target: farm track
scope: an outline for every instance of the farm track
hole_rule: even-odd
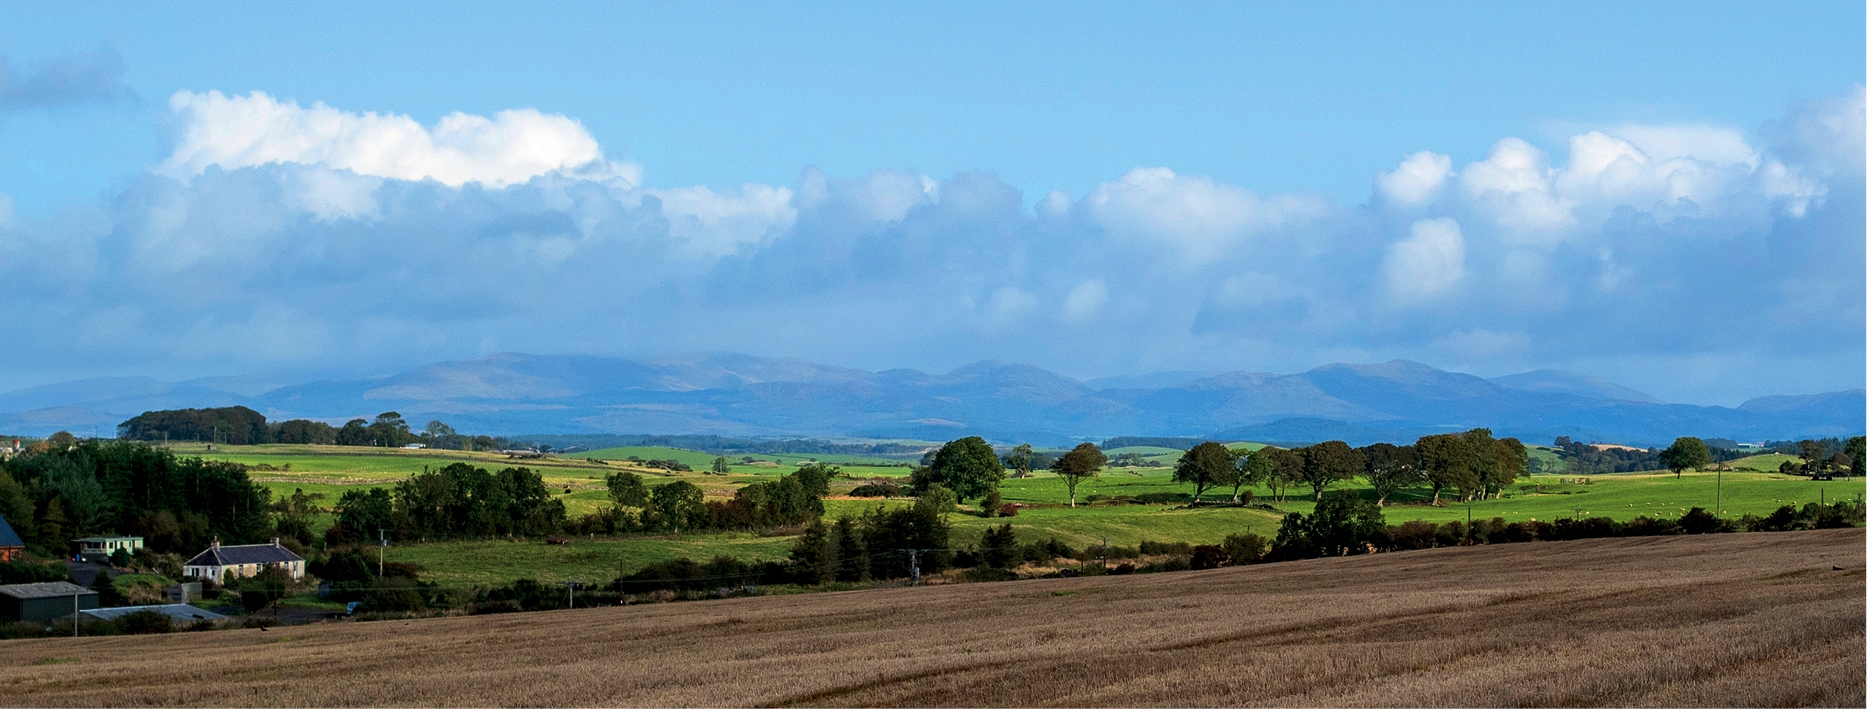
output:
[[[497,705],[934,706],[1517,705],[1867,705],[1867,575],[1863,530],[1593,540],[1431,550],[1182,573],[926,587],[520,614],[150,636],[0,642],[0,705]]]

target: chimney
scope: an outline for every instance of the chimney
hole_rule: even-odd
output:
[[[275,547],[279,547],[279,538],[274,536],[271,540],[271,545]]]
[[[217,536],[213,538],[211,546],[212,549],[220,549],[220,541]]]

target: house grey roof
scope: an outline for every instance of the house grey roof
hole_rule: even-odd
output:
[[[0,586],[0,594],[23,600],[28,599],[56,597],[70,597],[74,595],[96,595],[95,591],[64,581],[24,584],[17,584]]]
[[[191,622],[197,620],[221,621],[228,617],[187,604],[162,604],[152,605],[106,608],[82,610],[81,613],[94,618],[105,620],[111,620],[123,615],[138,611],[153,611],[167,615],[177,622]]]
[[[251,564],[282,563],[303,561],[302,557],[286,548],[269,544],[255,544],[211,547],[187,561],[184,566],[227,566]]]
[[[14,529],[8,523],[4,516],[0,516],[0,547],[24,547],[23,541]]]

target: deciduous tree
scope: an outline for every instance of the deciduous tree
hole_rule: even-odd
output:
[[[1172,480],[1178,483],[1190,483],[1195,485],[1194,501],[1196,504],[1206,489],[1225,484],[1230,478],[1234,469],[1234,459],[1232,451],[1220,443],[1208,441],[1199,444],[1182,454],[1175,467]]]
[[[1386,499],[1406,488],[1418,484],[1423,478],[1414,446],[1397,446],[1387,443],[1376,443],[1360,449],[1364,460],[1363,475],[1377,495],[1377,506],[1384,506]]]
[[[1459,434],[1436,434],[1418,438],[1415,447],[1422,473],[1432,489],[1434,505],[1438,505],[1442,491],[1447,488],[1461,490],[1461,500],[1465,491],[1477,489],[1478,484],[1477,461],[1465,439]]]
[[[1697,469],[1709,464],[1711,456],[1709,450],[1702,440],[1696,437],[1687,436],[1677,438],[1662,454],[1662,458],[1668,468],[1675,473],[1676,478],[1680,477],[1685,469]]]
[[[1333,483],[1351,479],[1363,470],[1362,456],[1343,441],[1325,441],[1298,450],[1303,459],[1302,481],[1311,487],[1317,501],[1322,500],[1322,492]]]
[[[984,439],[974,436],[951,441],[940,448],[926,467],[916,471],[913,481],[917,488],[932,484],[939,484],[952,491],[959,501],[979,498],[996,488],[1005,475],[1004,467],[991,447]]]
[[[1084,442],[1063,455],[1052,465],[1052,470],[1065,480],[1071,507],[1074,507],[1075,495],[1078,483],[1084,479],[1096,477],[1107,459],[1099,447],[1092,443]]]

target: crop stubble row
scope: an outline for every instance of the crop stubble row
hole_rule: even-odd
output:
[[[9,705],[1186,705],[1867,705],[1862,529],[1806,532],[1592,540],[1432,550],[1183,573],[845,592],[537,613],[156,636],[0,642],[0,702]]]

